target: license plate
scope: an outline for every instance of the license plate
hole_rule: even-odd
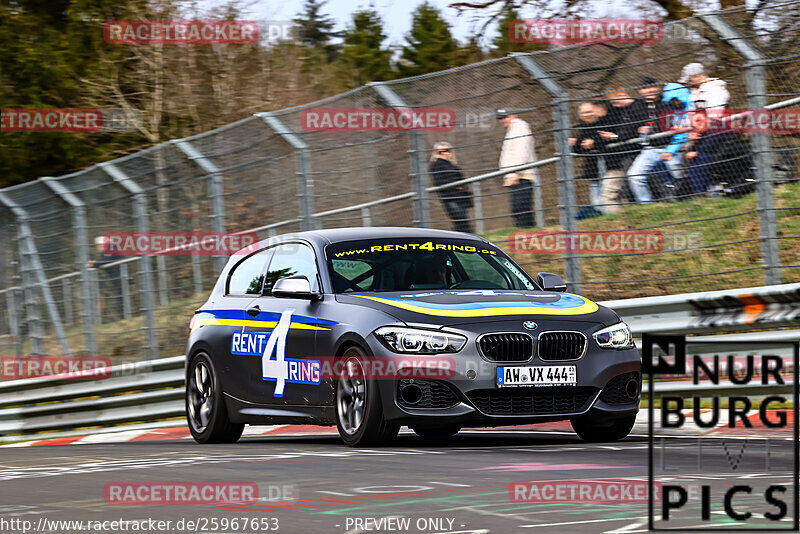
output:
[[[577,385],[577,374],[575,365],[563,365],[561,366],[501,366],[497,367],[497,375],[496,379],[498,387],[543,386],[566,385]]]

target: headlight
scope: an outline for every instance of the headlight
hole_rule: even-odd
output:
[[[458,334],[404,327],[387,326],[376,329],[375,334],[381,342],[394,352],[403,353],[426,354],[453,353],[460,351],[466,343],[466,337]]]
[[[594,333],[593,336],[598,345],[603,348],[610,349],[626,349],[634,347],[634,341],[630,330],[627,324],[621,322]]]

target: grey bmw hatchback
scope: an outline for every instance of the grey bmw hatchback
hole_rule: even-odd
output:
[[[393,439],[404,424],[425,438],[447,438],[463,428],[525,424],[569,420],[579,437],[588,441],[615,441],[629,435],[639,408],[642,364],[628,327],[614,311],[567,291],[566,283],[556,274],[540,273],[534,278],[491,242],[470,234],[426,229],[381,227],[320,230],[272,237],[230,257],[210,296],[192,317],[187,349],[186,411],[191,433],[199,443],[235,442],[246,425],[293,424],[336,425],[343,441],[350,446],[372,445]]]

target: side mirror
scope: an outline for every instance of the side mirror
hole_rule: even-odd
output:
[[[274,285],[271,292],[272,296],[280,298],[288,298],[314,300],[318,300],[320,294],[312,292],[309,280],[304,275],[297,275],[279,279]]]
[[[565,281],[558,275],[551,273],[541,272],[537,274],[537,279],[540,286],[546,291],[565,292],[567,288]]]

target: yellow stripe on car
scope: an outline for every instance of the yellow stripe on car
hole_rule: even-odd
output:
[[[556,308],[532,305],[508,307],[493,307],[489,304],[482,308],[465,310],[447,309],[447,304],[440,304],[440,309],[425,307],[405,302],[366,295],[352,295],[358,297],[372,300],[380,303],[418,313],[428,315],[446,317],[459,317],[463,318],[496,316],[537,314],[544,315],[582,315],[596,312],[599,308],[596,303],[575,295],[570,295],[579,298],[584,302],[580,306],[565,308]]]

